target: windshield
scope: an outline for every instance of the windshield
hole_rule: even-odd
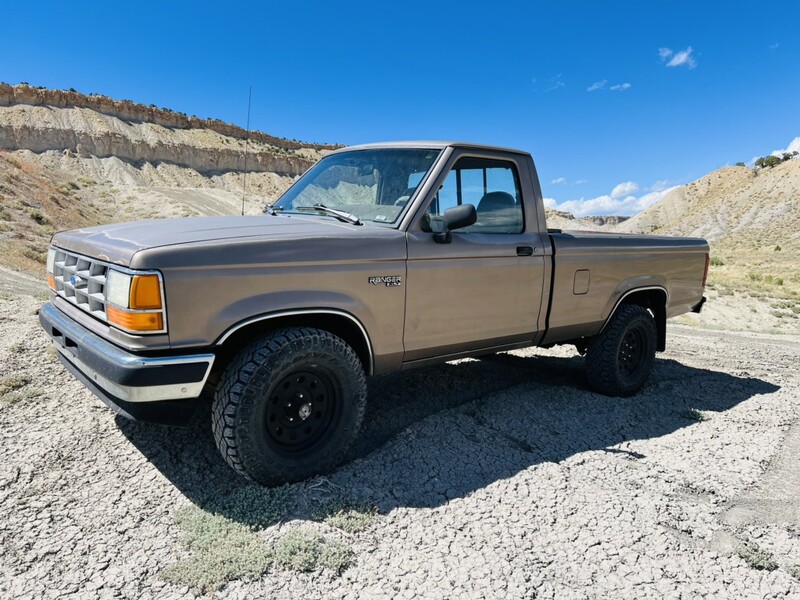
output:
[[[284,213],[296,212],[306,214],[314,210],[315,205],[344,211],[364,221],[383,223],[395,223],[440,152],[435,149],[375,149],[337,153],[324,158],[311,169],[274,204],[273,208]]]

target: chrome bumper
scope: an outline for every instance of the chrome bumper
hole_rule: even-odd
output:
[[[125,351],[86,329],[48,302],[40,310],[39,319],[42,326],[52,339],[65,366],[105,402],[119,409],[130,403],[142,403],[194,399],[200,396],[211,371],[215,357],[212,353],[162,357],[144,357]]]

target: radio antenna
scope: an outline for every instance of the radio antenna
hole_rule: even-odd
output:
[[[242,217],[245,213],[245,203],[246,185],[247,163],[248,148],[250,125],[251,102],[252,94],[252,84],[249,88],[248,100],[247,121],[245,142],[244,151],[244,166],[243,173],[242,196]]]

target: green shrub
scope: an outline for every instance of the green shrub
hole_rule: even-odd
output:
[[[28,211],[29,217],[39,224],[43,225],[49,223],[49,221],[45,215],[41,211],[37,209],[32,209]]]
[[[782,159],[779,157],[770,155],[765,157],[759,157],[755,162],[755,166],[762,168],[772,168],[776,166],[782,162]]]
[[[792,159],[800,153],[796,151],[790,153],[783,153],[781,157],[772,155],[758,158],[755,162],[755,166],[761,168],[772,168],[784,162]]]
[[[770,552],[763,550],[755,543],[744,544],[738,548],[738,554],[752,569],[771,571],[776,570],[778,566]]]
[[[286,534],[276,543],[274,548],[276,564],[281,567],[302,572],[309,572],[321,567],[339,574],[353,564],[354,555],[351,549],[343,543],[336,540],[332,540],[316,532],[294,529]]]
[[[725,263],[720,259],[719,258],[714,256],[710,258],[709,264],[712,266],[724,266]]]
[[[287,485],[276,488],[264,488],[255,484],[239,489],[211,503],[209,508],[212,512],[221,514],[252,529],[262,529],[275,524],[285,519],[294,508],[295,504],[294,499]]]
[[[330,526],[351,534],[363,531],[371,525],[377,513],[377,508],[366,503],[345,499],[334,499],[323,504],[313,515],[316,520],[324,522]]]
[[[274,561],[273,550],[266,545],[259,534],[252,531],[248,526],[236,523],[223,516],[210,514],[196,507],[180,511],[176,516],[176,522],[184,532],[184,541],[191,553],[189,557],[185,558],[166,570],[163,575],[166,581],[179,585],[188,585],[195,593],[204,594],[218,590],[231,581],[259,577],[268,570]]]
[[[696,409],[689,409],[683,413],[683,416],[688,419],[693,421],[702,422],[710,420],[710,416]]]
[[[24,248],[21,253],[26,257],[38,263],[45,264],[47,259],[47,253],[38,251],[30,248]]]
[[[163,572],[164,580],[175,584],[188,586],[197,594],[211,594],[232,581],[257,578],[273,568],[278,567],[306,572],[324,569],[339,574],[354,562],[354,553],[347,544],[305,528],[292,529],[273,544],[268,544],[261,530],[287,518],[295,508],[295,498],[289,485],[271,489],[252,485],[236,490],[213,502],[205,509],[195,506],[178,511],[174,520],[183,533],[183,541],[190,554]]]

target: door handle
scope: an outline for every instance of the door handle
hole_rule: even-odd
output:
[[[519,246],[516,248],[516,252],[518,256],[532,256],[535,249],[530,246]]]

